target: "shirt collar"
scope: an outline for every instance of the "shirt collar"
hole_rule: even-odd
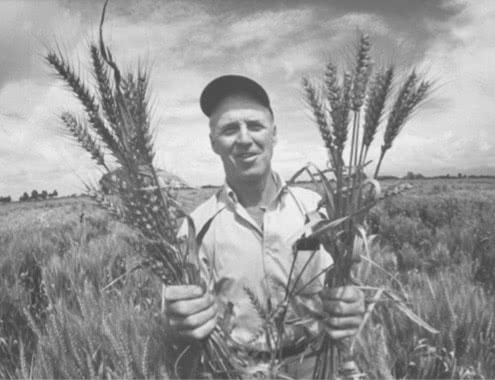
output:
[[[275,199],[278,201],[282,194],[286,193],[288,189],[288,186],[285,180],[276,172],[273,170],[271,174],[277,187]],[[234,191],[228,184],[226,180],[225,181],[222,190],[221,195],[221,199],[222,198],[230,203],[234,204],[238,203],[238,199],[237,195]]]

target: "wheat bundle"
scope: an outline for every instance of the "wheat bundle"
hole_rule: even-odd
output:
[[[148,89],[149,72],[141,65],[135,70],[123,74],[103,39],[103,29],[107,0],[104,5],[99,28],[99,40],[90,45],[92,69],[96,84],[93,88],[86,85],[60,50],[50,50],[46,56],[46,61],[64,81],[83,106],[85,115],[81,118],[69,111],[63,112],[60,118],[67,130],[90,155],[97,165],[109,174],[114,194],[119,199],[116,203],[100,192],[90,189],[99,205],[110,211],[136,230],[144,240],[143,264],[159,277],[164,284],[194,284],[207,288],[199,273],[198,250],[195,227],[191,219],[181,208],[174,193],[168,188],[162,186],[153,163],[154,158]],[[209,338],[201,342],[201,361],[204,365],[204,370],[216,376],[222,375],[228,378],[238,378],[251,364],[250,360],[229,338],[220,321]],[[177,236],[179,222],[183,217],[189,234],[184,239]],[[173,377],[178,375],[170,369]]]
[[[431,82],[424,80],[413,70],[400,87],[391,110],[386,112],[387,102],[391,95],[395,71],[394,65],[374,74],[371,56],[371,44],[369,35],[361,35],[357,49],[354,68],[339,75],[337,66],[331,62],[327,64],[321,85],[305,78],[302,83],[309,108],[313,116],[329,156],[328,168],[321,170],[311,163],[295,173],[291,182],[308,172],[313,182],[320,186],[323,197],[320,205],[327,218],[322,218],[318,212],[305,228],[302,239],[318,239],[332,256],[334,263],[325,273],[325,286],[336,287],[356,284],[353,274],[354,265],[361,260],[362,251],[367,247],[366,215],[379,199],[393,192],[387,191],[382,194],[377,180],[381,164],[385,155],[411,115],[430,93]],[[318,356],[314,372],[314,378],[343,378],[354,379],[362,377],[353,359],[352,349],[354,345],[350,341],[334,342],[324,333],[320,339]],[[385,114],[387,118],[381,154],[372,177],[367,176],[365,171],[369,149]],[[397,297],[383,289],[377,289],[374,302],[382,296],[392,298],[400,304],[400,308],[413,320],[431,331],[436,332],[404,306]],[[349,153],[348,159],[343,158],[345,148]]]

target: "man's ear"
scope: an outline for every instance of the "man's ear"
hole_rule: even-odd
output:
[[[209,134],[210,144],[212,149],[214,153],[218,154],[217,148],[216,146],[216,142],[213,136],[211,130]]]
[[[272,138],[273,140],[274,145],[275,144],[276,144],[278,140],[277,127],[274,123]]]

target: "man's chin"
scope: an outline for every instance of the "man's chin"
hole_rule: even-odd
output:
[[[246,182],[256,182],[261,180],[265,178],[267,176],[266,175],[265,171],[261,170],[258,168],[252,168],[248,170],[240,170],[237,174],[236,178],[237,177],[239,181]]]

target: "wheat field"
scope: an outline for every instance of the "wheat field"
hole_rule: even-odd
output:
[[[136,251],[140,249],[139,241],[126,226],[113,220],[86,197],[15,203],[0,206],[0,378],[156,378],[173,377],[188,369],[194,358],[194,352],[187,352],[175,374],[166,373],[167,362],[176,358],[180,347],[167,341],[161,309],[159,280],[138,266]],[[389,198],[372,211],[368,221],[373,234],[377,235],[372,248],[373,260],[387,271],[368,266],[362,275],[367,285],[401,287],[414,311],[440,332],[432,335],[406,318],[388,302],[378,303],[358,341],[358,361],[370,378],[495,378],[495,295],[495,201],[495,179],[412,180],[413,188],[404,194]],[[179,197],[188,212],[214,192],[215,188],[181,190]]]

